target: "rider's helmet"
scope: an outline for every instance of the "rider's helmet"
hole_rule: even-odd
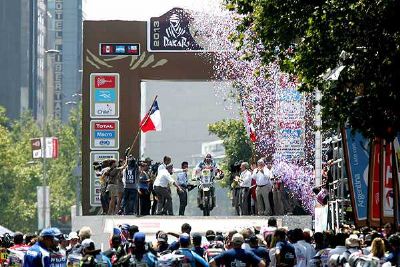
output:
[[[205,156],[204,163],[205,163],[209,165],[211,164],[213,160],[212,161],[212,157],[210,153],[209,153]]]

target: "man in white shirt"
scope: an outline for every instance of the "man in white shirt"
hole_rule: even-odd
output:
[[[170,164],[166,165],[166,169],[162,169],[158,171],[158,174],[154,182],[154,190],[158,198],[156,215],[173,215],[172,201],[171,192],[169,187],[170,183],[174,184],[180,192],[182,191],[181,187],[174,181],[171,175],[173,172],[173,166],[170,162]]]
[[[252,175],[250,171],[249,170],[249,165],[247,162],[243,162],[240,166],[240,171],[241,171],[239,179],[240,193],[240,197],[239,204],[240,202],[241,215],[250,215],[251,207],[250,208],[251,202],[251,198],[250,191],[252,179]]]
[[[271,215],[271,208],[269,200],[269,193],[271,192],[272,186],[271,178],[273,177],[272,171],[266,167],[263,159],[257,160],[257,167],[253,173],[253,177],[256,181],[256,195],[258,206],[258,214],[261,215],[267,215],[265,216]]]

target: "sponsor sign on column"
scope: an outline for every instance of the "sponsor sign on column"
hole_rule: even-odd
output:
[[[101,204],[100,196],[101,194],[101,188],[100,177],[101,172],[100,168],[96,170],[92,166],[94,166],[94,163],[97,163],[96,166],[101,166],[101,163],[105,160],[110,159],[114,159],[119,160],[119,152],[115,151],[98,151],[94,152],[90,152],[90,165],[91,167],[90,172],[90,205],[93,206],[100,206]]]
[[[90,76],[90,114],[91,118],[119,118],[119,73],[92,73]]]
[[[92,120],[90,123],[90,146],[91,150],[119,150],[119,120]]]

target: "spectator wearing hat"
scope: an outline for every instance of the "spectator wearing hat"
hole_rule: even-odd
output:
[[[162,169],[158,171],[158,174],[154,182],[154,190],[158,197],[157,210],[156,215],[173,215],[172,201],[171,192],[169,186],[171,182],[180,191],[182,191],[181,187],[174,181],[172,177],[173,170],[173,166],[170,162],[166,167],[166,169]]]
[[[51,263],[50,252],[52,247],[53,247],[56,240],[55,233],[52,228],[47,228],[42,230],[38,239],[38,242],[34,244],[31,248],[29,248],[24,258],[24,267],[50,267]]]
[[[161,231],[158,231],[156,234],[156,240],[157,240],[156,244],[154,248],[154,251],[160,253],[158,252],[162,252],[168,250],[169,246],[168,241],[168,236],[165,232]]]
[[[358,253],[362,254],[361,245],[361,241],[357,235],[356,234],[352,234],[346,239],[345,244],[347,249],[346,250],[343,254],[345,257],[347,261],[349,257],[352,253]]]
[[[145,234],[142,232],[138,232],[134,234],[133,241],[135,248],[132,253],[133,258],[134,257],[136,264],[140,266],[140,263],[145,263],[149,267],[153,267],[157,266],[157,259],[153,254],[146,250],[146,243],[145,238],[146,240]]]
[[[71,252],[73,248],[77,245],[79,241],[79,237],[77,233],[78,232],[73,231],[71,232],[70,232],[67,238],[68,242],[69,240],[69,245],[67,246],[66,251],[67,255]]]
[[[81,242],[82,249],[82,253],[83,257],[81,260],[81,266],[105,266],[112,267],[110,260],[104,255],[102,254],[100,249],[96,249],[94,241],[91,239],[86,239]]]
[[[184,255],[183,264],[187,265],[188,264],[193,267],[201,266],[204,267],[208,267],[208,263],[200,256],[189,248],[191,243],[190,235],[186,233],[184,233],[179,236],[179,247],[178,251],[182,254]]]
[[[232,236],[232,240],[231,240],[233,248],[225,251],[213,258],[210,262],[210,266],[214,267],[221,266],[254,266],[265,267],[265,262],[261,258],[257,256],[252,252],[245,250],[241,248],[244,241],[243,235],[237,233]]]

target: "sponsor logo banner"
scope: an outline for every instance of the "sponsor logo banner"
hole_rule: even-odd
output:
[[[369,157],[370,149],[369,144],[369,140],[363,137],[361,133],[356,132],[353,136],[350,128],[346,128],[344,133],[345,137],[345,142],[346,160],[350,184],[350,189],[356,221],[356,224],[365,223],[367,219],[368,201],[368,185]]]
[[[116,95],[114,89],[106,90],[96,89],[95,92],[95,102],[107,102],[105,103],[115,102],[116,100]]]
[[[103,148],[108,148],[112,147],[111,148],[115,146],[115,140],[113,139],[95,139],[94,143],[96,147]]]
[[[90,168],[90,205],[93,206],[100,206],[101,204],[100,196],[101,194],[101,183],[99,179],[99,173],[96,174],[96,171],[92,168]],[[114,159],[118,160],[119,158],[119,152],[117,151],[97,151],[95,152],[91,152],[90,155],[90,166],[93,166],[94,161],[95,162],[99,162],[99,163],[106,159]]]
[[[109,115],[111,116],[116,114],[115,104],[113,103],[95,103],[94,107],[95,113],[95,114],[100,116]]]
[[[106,121],[92,120],[90,123],[90,148],[93,150],[115,150],[119,149],[119,120]]]
[[[115,88],[115,76],[110,76],[100,75],[95,77],[95,88]]]
[[[119,118],[119,73],[92,73],[90,76],[90,118]]]
[[[115,138],[115,131],[95,131],[95,138],[98,139],[102,138],[105,139]]]

